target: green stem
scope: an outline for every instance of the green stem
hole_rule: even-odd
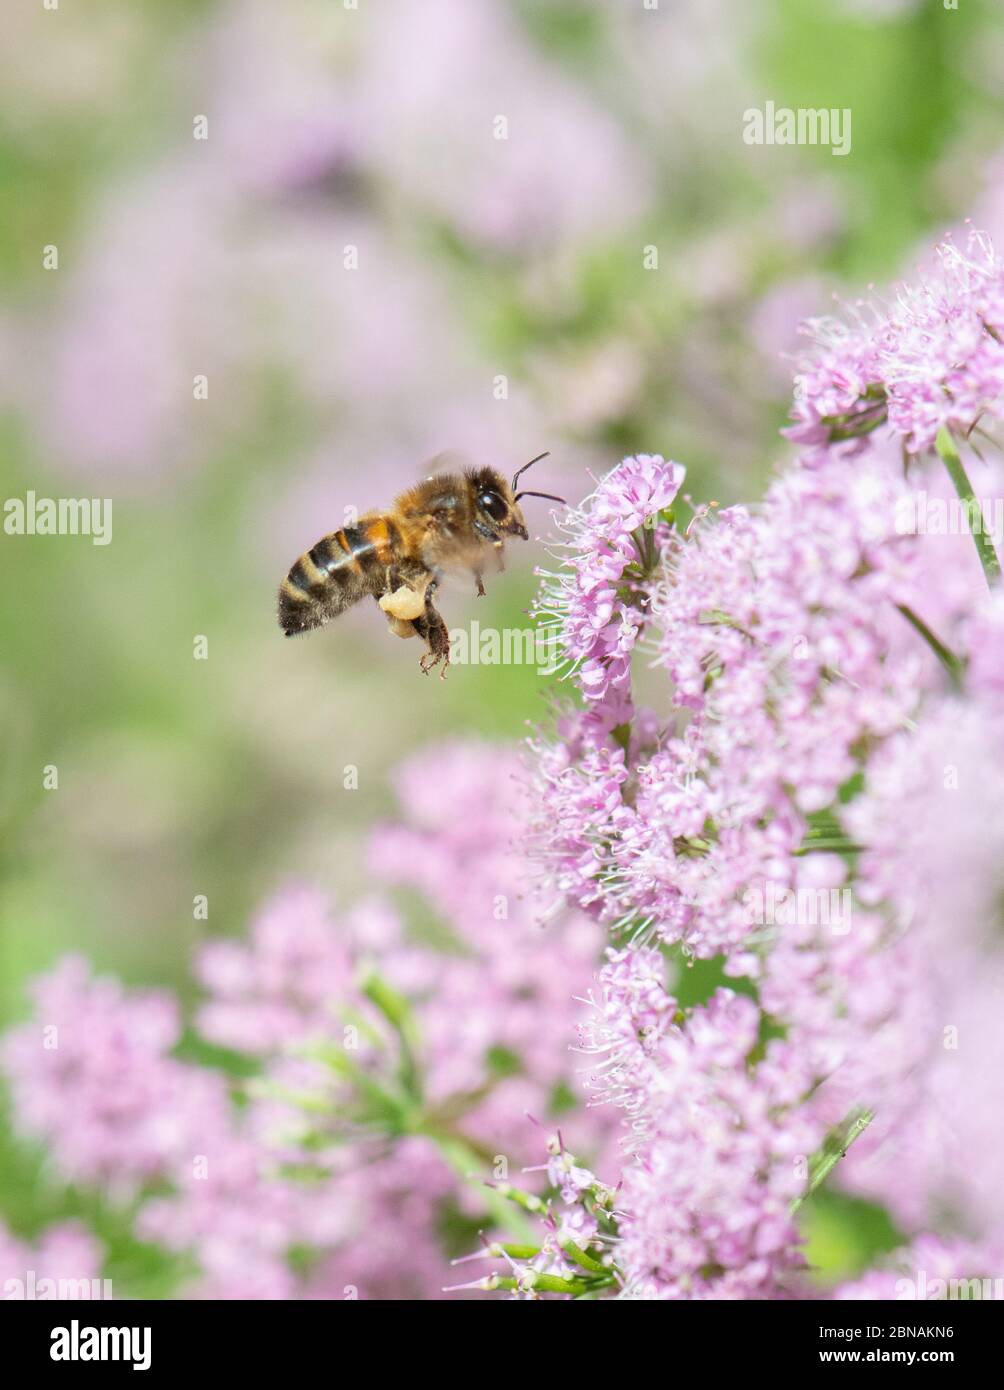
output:
[[[572,1240],[566,1238],[559,1240],[559,1244],[564,1253],[582,1268],[593,1274],[597,1274],[609,1277],[611,1273],[609,1267],[584,1250]]]
[[[936,449],[944,464],[958,496],[965,505],[972,521],[977,522],[972,531],[975,545],[988,583],[991,587],[1001,578],[1001,566],[992,541],[981,505],[974,492],[951,433],[946,426],[941,426],[936,439]]]
[[[569,1294],[577,1296],[593,1292],[599,1285],[577,1280],[571,1280],[548,1274],[531,1272],[518,1277],[500,1276],[489,1276],[489,1288],[519,1291],[531,1290]]]
[[[809,834],[805,839],[800,847],[794,852],[798,858],[814,852],[825,852],[852,855],[861,853],[863,847],[855,843],[842,834],[828,835],[813,835]]]
[[[459,1136],[433,1133],[427,1135],[435,1143],[446,1160],[458,1175],[473,1185],[500,1229],[509,1230],[522,1242],[532,1243],[538,1233],[532,1221],[508,1197],[508,1185],[491,1186],[478,1173],[479,1157],[466,1140]],[[545,1204],[541,1203],[541,1209],[546,1210]]]
[[[964,669],[962,660],[944,644],[928,626],[908,605],[896,604],[897,609],[929,646],[947,672],[955,688],[961,688]]]
[[[841,1158],[845,1157],[848,1149],[861,1135],[874,1118],[874,1112],[859,1108],[850,1112],[846,1119],[827,1135],[819,1152],[810,1160],[808,1185],[805,1191],[791,1203],[791,1212],[796,1212],[803,1203],[822,1184]]]
[[[491,1247],[491,1253],[502,1252],[515,1260],[528,1261],[540,1255],[541,1251],[540,1245],[524,1245],[512,1243],[497,1243]]]
[[[524,1277],[524,1283],[528,1282],[536,1290],[579,1295],[592,1292],[597,1288],[613,1282],[612,1276],[603,1282],[597,1281],[587,1282],[544,1273],[539,1273]]]
[[[397,1034],[400,1046],[400,1079],[405,1091],[413,1100],[420,1101],[422,1093],[420,1071],[416,1060],[419,1049],[418,1029],[408,1000],[396,991],[374,971],[369,971],[360,982],[361,991],[383,1015]]]

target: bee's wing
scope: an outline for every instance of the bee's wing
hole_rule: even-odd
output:
[[[476,466],[475,461],[465,452],[458,450],[448,449],[434,456],[420,465],[419,476],[423,481],[434,476],[445,473],[459,474]]]

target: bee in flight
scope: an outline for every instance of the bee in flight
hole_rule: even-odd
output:
[[[518,479],[531,465],[548,456],[545,452],[518,469],[510,485],[496,470],[486,467],[434,474],[398,496],[389,510],[366,513],[356,524],[323,537],[297,560],[279,588],[278,622],[287,637],[321,626],[369,594],[386,614],[392,632],[401,637],[420,636],[428,648],[419,661],[426,675],[442,661],[441,677],[451,662],[449,631],[433,600],[445,575],[462,571],[474,576],[477,595],[484,596],[483,574],[491,557],[502,570],[504,544],[509,537],[530,538],[519,502],[526,495],[565,503],[551,494],[516,490]]]

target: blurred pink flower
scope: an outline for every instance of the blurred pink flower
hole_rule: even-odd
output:
[[[476,1186],[459,1184],[444,1154],[489,1178],[500,1161],[516,1168],[535,1153],[536,1131],[526,1112],[545,1120],[567,1110],[577,1083],[569,1047],[577,1003],[596,966],[601,934],[591,922],[576,916],[543,929],[537,924],[522,862],[510,842],[527,810],[514,752],[462,740],[427,749],[402,766],[397,783],[404,817],[371,833],[370,864],[382,880],[425,897],[438,920],[438,940],[417,938],[387,903],[366,899],[334,920],[321,894],[302,887],[280,893],[256,918],[246,941],[215,939],[199,949],[195,970],[205,992],[196,1020],[203,1038],[256,1060],[259,1069],[241,1109],[233,1106],[225,1073],[175,1058],[182,1026],[175,1000],[162,990],[126,993],[116,981],[92,978],[84,961],[70,957],[35,984],[35,1016],[6,1035],[2,1052],[18,1132],[44,1142],[59,1176],[138,1201],[137,1234],[195,1259],[200,1275],[187,1291],[205,1299],[355,1296],[429,1296],[448,1281],[436,1224],[441,1210],[484,1221],[484,1202]],[[605,1116],[569,1116],[570,1131],[595,1154],[610,1129]],[[387,989],[414,1013],[415,1031],[393,1022],[396,1005],[383,1005]],[[289,1260],[294,1250],[310,1250],[309,1272],[297,1272]],[[413,1134],[404,1118],[420,1105],[423,1124]]]
[[[533,250],[569,239],[597,239],[624,228],[639,217],[648,204],[646,164],[616,122],[535,50],[506,6],[491,2],[472,6],[461,0],[427,0],[420,10],[374,11],[360,84],[358,119],[369,137],[368,156],[379,171],[422,213],[446,219],[464,236],[502,250]]]
[[[815,275],[804,275],[782,281],[772,286],[753,307],[749,324],[750,334],[766,379],[764,385],[772,394],[782,391],[787,396],[793,375],[795,355],[802,345],[797,326],[808,317],[824,298],[822,279]]]
[[[86,961],[70,956],[34,984],[35,1017],[5,1035],[0,1059],[10,1086],[20,1132],[44,1143],[58,1173],[69,1181],[107,1185],[110,1191],[126,1197],[150,1179],[171,1178],[190,1165],[216,1134],[230,1128],[227,1088],[220,1074],[175,1060],[169,1054],[181,1037],[180,1017],[174,998],[162,990],[127,994],[116,980],[91,977]]]
[[[41,323],[30,327],[30,348],[18,381],[19,396],[33,413],[44,446],[55,469],[142,481],[167,466],[179,466],[204,457],[214,430],[237,417],[247,400],[240,382],[240,365],[246,362],[244,337],[234,332],[240,290],[230,231],[233,208],[215,180],[194,162],[177,159],[109,195],[63,272],[70,287]],[[209,378],[208,398],[194,397],[196,375]],[[44,374],[31,368],[43,351],[51,364]]]
[[[99,1243],[92,1234],[77,1222],[61,1222],[48,1226],[34,1242],[18,1240],[0,1222],[0,1291],[4,1298],[23,1298],[34,1279],[34,1296],[41,1298],[49,1294],[40,1287],[43,1281],[90,1281],[101,1277],[102,1254]]]
[[[879,1267],[841,1285],[832,1294],[837,1300],[918,1300],[925,1301],[963,1298],[1000,1301],[1004,1296],[1004,1280],[994,1272],[1002,1266],[1000,1245],[989,1246],[962,1239],[944,1240],[934,1236],[922,1236],[909,1247],[897,1251],[884,1259]],[[979,1281],[978,1292],[974,1287],[974,1281]]]

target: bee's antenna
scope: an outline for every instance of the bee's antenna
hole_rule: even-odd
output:
[[[555,495],[532,491],[522,491],[514,495],[514,501],[518,502],[520,498],[528,496],[542,498],[555,501],[563,505],[567,505],[566,499],[559,497]]]
[[[537,462],[549,456],[549,451],[545,451],[534,458],[524,465],[514,474],[511,486],[513,491],[515,492],[517,481],[520,475]]]

